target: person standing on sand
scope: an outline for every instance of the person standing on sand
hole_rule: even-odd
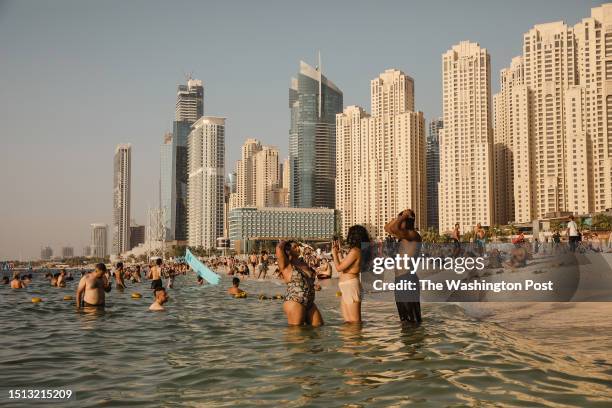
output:
[[[162,306],[168,301],[169,297],[166,291],[163,287],[159,287],[154,290],[154,293],[155,301],[150,305],[149,310],[152,311],[163,311],[167,310]]]
[[[418,256],[422,240],[420,235],[415,228],[415,221],[416,215],[413,210],[409,209],[403,211],[394,219],[385,225],[385,231],[399,240],[398,253],[399,256],[407,255],[410,257]],[[415,270],[400,271],[396,270],[395,279],[396,284],[405,281],[414,283],[416,290],[410,291],[395,291],[396,305],[401,322],[407,322],[419,325],[422,321],[420,302],[420,288],[419,279]],[[458,225],[456,225],[456,230],[458,235]]]
[[[85,307],[86,308],[99,308],[103,309],[105,306],[105,293],[111,292],[112,286],[106,275],[107,270],[104,263],[97,263],[94,271],[83,276],[80,281],[76,293],[76,304],[77,308]]]
[[[340,274],[338,286],[342,294],[341,303],[341,310],[345,323],[361,323],[362,286],[360,280],[360,273],[363,266],[369,264],[370,238],[366,228],[360,225],[354,225],[349,228],[347,235],[347,242],[350,248],[346,256],[342,256],[340,249],[340,244],[338,240],[332,241],[332,257],[337,270]]]
[[[315,278],[316,272],[305,263],[300,257],[300,245],[295,241],[291,240],[289,241],[280,241],[276,248],[276,255],[278,262],[279,271],[285,283],[287,283],[287,290],[283,307],[289,325],[298,325],[309,324],[315,327],[323,325],[323,318],[315,303]]]
[[[569,247],[571,252],[575,252],[579,241],[579,234],[578,227],[573,215],[570,215],[569,220],[566,231],[569,241]]]

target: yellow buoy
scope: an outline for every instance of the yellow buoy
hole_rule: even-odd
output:
[[[137,299],[141,298],[142,296],[141,294],[137,292],[133,292],[131,295],[132,298]]]
[[[38,297],[34,297],[31,299],[32,303],[38,303],[42,302],[42,298]]]
[[[342,296],[342,292],[341,291],[337,291],[336,294],[337,297],[341,297]]]
[[[65,295],[67,296],[64,296],[63,300],[68,301],[74,300],[73,299],[73,297],[69,295]]]
[[[276,300],[283,299],[283,296],[279,294],[277,294],[272,298],[274,299],[278,299]]]
[[[246,292],[243,292],[239,293],[233,296],[236,298],[245,298],[247,297],[247,293]]]

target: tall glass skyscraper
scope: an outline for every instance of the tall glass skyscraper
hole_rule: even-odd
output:
[[[161,150],[160,204],[164,210],[165,214],[166,240],[187,240],[187,139],[193,124],[204,114],[204,90],[202,81],[189,78],[186,85],[178,85],[177,92],[175,121],[173,123],[173,131],[171,145],[163,144]]]
[[[291,170],[290,203],[292,207],[321,207],[334,208],[335,202],[336,145],[335,122],[337,113],[341,113],[343,108],[343,96],[342,91],[322,74],[320,67],[314,68],[302,61],[297,77],[292,79],[289,91],[289,106],[291,114],[289,141],[290,166]]]
[[[438,203],[438,185],[440,178],[440,165],[439,130],[443,128],[443,120],[441,118],[430,121],[429,130],[427,137],[426,146],[427,185],[427,225],[437,230],[439,226],[438,215],[439,204]]]

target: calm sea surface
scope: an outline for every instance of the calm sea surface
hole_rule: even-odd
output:
[[[415,405],[437,407],[483,406],[612,407],[612,304],[498,304],[493,312],[478,305],[424,304],[424,324],[418,328],[404,328],[399,324],[393,303],[366,301],[363,305],[365,323],[361,328],[342,324],[335,283],[317,293],[317,302],[327,324],[321,328],[287,328],[280,300],[258,300],[256,294],[284,294],[284,285],[271,282],[245,281],[242,286],[251,295],[246,299],[233,299],[224,294],[229,280],[218,286],[194,286],[194,275],[178,278],[165,314],[147,311],[152,299],[148,283],[131,285],[122,293],[114,289],[107,299],[107,311],[96,314],[76,313],[73,302],[63,301],[64,295],[74,295],[74,281],[66,289],[52,288],[38,276],[27,290],[19,291],[0,286],[1,345],[0,350],[0,406],[16,406],[7,399],[7,388],[65,388],[74,390],[77,400],[58,402],[55,406],[125,406],[200,407],[239,406],[380,407]],[[47,406],[55,404],[28,402],[20,406]],[[134,290],[143,293],[142,300],[129,297]],[[42,296],[44,303],[32,304],[32,296]]]

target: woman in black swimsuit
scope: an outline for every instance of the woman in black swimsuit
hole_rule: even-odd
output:
[[[314,302],[315,298],[315,283],[316,272],[303,261],[300,257],[299,244],[294,241],[281,241],[276,248],[276,254],[278,261],[278,269],[283,279],[287,284],[287,290],[283,306],[289,325],[298,325],[309,324],[313,326],[319,326],[323,324],[323,319],[319,310]]]

